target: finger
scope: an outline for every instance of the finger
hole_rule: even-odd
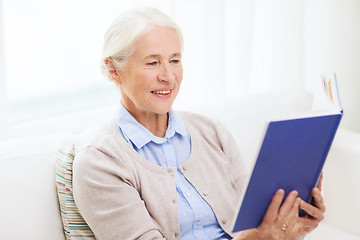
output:
[[[317,187],[321,192],[322,190],[322,185],[323,177],[323,173],[322,171],[318,182]]]
[[[314,188],[312,191],[313,203],[317,208],[324,213],[325,211],[325,206],[323,198],[321,193],[319,189],[318,188]]]
[[[297,197],[292,207],[291,208],[290,212],[285,216],[283,220],[285,220],[286,224],[293,227],[295,226],[297,221],[299,217],[299,210],[301,202],[302,201],[300,197]]]
[[[302,217],[304,218],[300,218],[299,217],[298,222],[302,227],[304,231],[309,233],[310,232],[315,229],[318,225],[319,224],[319,220],[308,218]]]
[[[296,200],[297,195],[298,197],[298,192],[296,191],[292,191],[286,198],[283,204],[280,209],[279,214],[280,216],[284,216],[288,215],[292,208]]]
[[[301,201],[300,208],[306,212],[309,215],[315,219],[319,220],[320,222],[324,217],[323,213],[325,212],[316,207],[312,205],[305,202],[306,201]]]
[[[300,197],[297,197],[295,200],[295,202],[292,207],[291,212],[293,215],[298,216],[298,214],[301,202],[302,201]]]
[[[279,209],[285,194],[284,190],[280,189],[274,194],[274,195],[272,199],[271,203],[270,203],[265,215],[264,218],[263,222],[273,222],[276,218],[279,212]]]

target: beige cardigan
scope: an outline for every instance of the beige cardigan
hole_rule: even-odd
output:
[[[73,189],[75,202],[85,220],[93,231],[98,240],[155,239],[180,239],[180,229],[178,219],[177,195],[174,180],[174,169],[157,166],[143,158],[125,141],[115,123],[111,122],[102,128],[95,138],[86,145],[77,153],[74,161],[73,178]],[[222,228],[231,235],[231,223],[234,216],[246,173],[235,143],[229,132],[220,125],[202,116],[191,113],[180,113],[185,125],[191,136],[192,151],[189,159],[179,168],[182,173],[193,185],[212,208]]]

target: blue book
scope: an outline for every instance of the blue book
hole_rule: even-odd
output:
[[[286,195],[293,190],[297,190],[302,200],[310,202],[312,197],[311,194],[312,189],[316,186],[332,143],[343,113],[337,89],[336,76],[332,77],[324,85],[330,99],[334,102],[334,97],[338,98],[336,102],[337,109],[334,113],[321,115],[276,121],[271,121],[268,126],[266,133],[250,178],[247,186],[242,194],[238,214],[234,220],[233,228],[233,232],[254,228],[259,226],[274,195],[279,188],[284,189]]]

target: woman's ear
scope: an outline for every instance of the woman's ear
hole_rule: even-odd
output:
[[[120,78],[119,71],[115,66],[114,60],[110,57],[109,57],[104,60],[104,62],[106,67],[113,80],[118,84],[120,84]]]

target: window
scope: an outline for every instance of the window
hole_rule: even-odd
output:
[[[100,60],[104,34],[111,22],[123,11],[141,4],[141,1],[108,0],[100,1],[72,0],[58,1],[36,0],[31,1],[19,0],[2,0],[2,11],[3,31],[1,47],[5,50],[2,53],[2,83],[2,112],[6,109],[7,122],[11,124],[25,122],[75,111],[99,107],[106,105],[117,104],[119,100],[119,95],[116,87],[101,75],[100,68]],[[153,6],[169,13],[171,0],[154,1]]]
[[[49,125],[55,126],[67,114],[77,113],[88,119],[102,115],[94,110],[112,109],[119,104],[119,95],[116,87],[101,76],[99,66],[104,34],[109,25],[121,12],[133,7],[146,5],[158,8],[171,16],[180,26],[184,34],[185,42],[183,57],[184,77],[180,93],[175,103],[175,108],[189,110],[206,105],[211,107],[243,95],[281,88],[301,87],[321,93],[320,74],[326,72],[337,72],[341,82],[340,87],[344,108],[346,112],[342,126],[359,132],[358,93],[359,83],[355,81],[360,74],[360,69],[352,66],[358,62],[359,50],[359,7],[345,1],[337,0],[330,4],[320,3],[309,0],[283,1],[274,4],[266,0],[223,0],[152,0],[105,0],[101,1],[71,0],[56,1],[36,0],[0,0],[0,138],[9,126],[27,124],[26,129],[32,128],[30,123],[40,121],[39,128],[43,128],[45,119],[49,119]],[[93,115],[86,115],[85,111],[94,111]]]

